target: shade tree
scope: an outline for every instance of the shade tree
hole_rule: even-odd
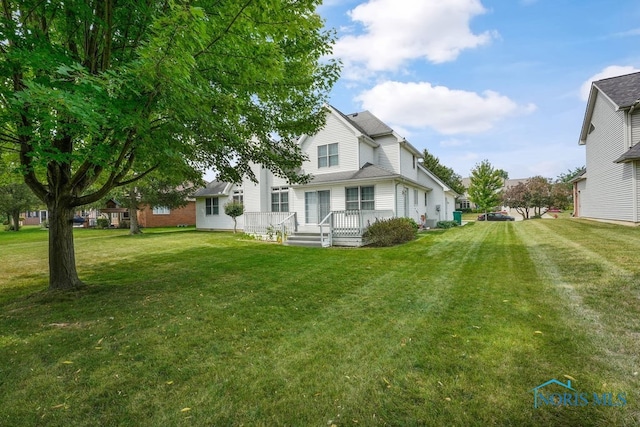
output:
[[[305,157],[295,141],[298,135],[315,133],[324,123],[323,103],[339,74],[339,64],[328,59],[335,37],[315,11],[321,0],[290,1],[286,0],[196,0],[192,1],[80,0],[75,1],[4,0],[0,20],[0,148],[19,152],[20,170],[25,183],[49,210],[49,289],[73,289],[84,285],[77,274],[72,227],[73,212],[79,207],[98,202],[116,188],[129,186],[155,172],[180,162],[194,171],[216,170],[220,179],[237,182],[244,177],[255,179],[251,171],[251,162],[259,163],[292,183],[308,179],[297,171]]]

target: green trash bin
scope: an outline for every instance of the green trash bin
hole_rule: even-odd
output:
[[[453,213],[453,217],[454,221],[458,223],[458,225],[461,225],[462,223],[462,212],[460,211],[454,211]]]

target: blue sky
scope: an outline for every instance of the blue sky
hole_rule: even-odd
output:
[[[318,11],[339,34],[333,53],[344,62],[342,77],[332,91],[330,103],[344,113],[369,110],[407,139],[419,150],[426,148],[464,178],[481,160],[488,159],[494,167],[506,170],[512,179],[541,175],[551,178],[585,163],[583,147],[577,145],[591,80],[640,71],[640,0],[362,0],[326,0]]]

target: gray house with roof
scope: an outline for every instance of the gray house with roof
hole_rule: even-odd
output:
[[[361,245],[361,233],[373,220],[394,217],[407,217],[431,227],[441,220],[452,220],[457,194],[425,168],[420,161],[423,155],[404,138],[368,111],[346,115],[328,105],[326,124],[317,134],[300,136],[298,143],[309,159],[302,164],[302,172],[311,175],[312,179],[307,184],[291,184],[258,165],[254,165],[253,171],[259,182],[254,183],[247,180],[239,184],[213,182],[196,193],[197,228],[205,230],[232,229],[233,221],[224,214],[223,205],[232,199],[243,201],[246,211],[238,225],[247,232],[260,234],[265,224],[276,229],[289,220],[287,233],[331,233],[330,244]]]
[[[574,216],[586,218],[635,224],[640,222],[640,72],[626,75],[593,81],[578,144],[586,146],[586,171],[574,180]]]

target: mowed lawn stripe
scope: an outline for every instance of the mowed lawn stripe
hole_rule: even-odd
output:
[[[0,398],[4,403],[0,424],[95,425],[554,425],[600,425],[632,421],[637,403],[626,408],[533,408],[532,388],[552,378],[575,377],[580,387],[604,389],[603,383],[614,379],[622,390],[634,385],[602,362],[601,353],[620,350],[590,337],[594,332],[570,310],[570,299],[558,290],[558,283],[570,283],[572,271],[563,264],[574,249],[564,249],[562,240],[545,239],[546,234],[562,234],[562,221],[541,224],[531,221],[511,223],[483,223],[420,235],[418,241],[392,248],[328,249],[286,247],[248,240],[227,233],[153,232],[131,238],[109,230],[99,235],[90,230],[77,232],[81,277],[93,285],[87,290],[70,296],[38,294],[38,280],[19,274],[4,283],[22,282],[24,297],[7,298],[2,303],[0,354]],[[553,270],[542,268],[539,263],[551,263]]]

